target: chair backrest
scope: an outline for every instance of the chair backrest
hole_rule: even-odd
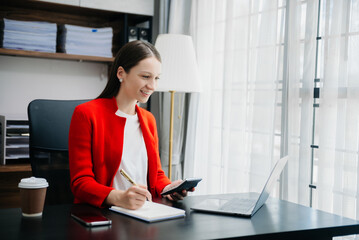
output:
[[[71,203],[74,199],[70,189],[70,181],[68,157],[68,141],[69,129],[73,112],[76,106],[90,100],[51,100],[37,99],[29,103],[28,108],[29,128],[30,136],[29,140],[30,159],[33,176],[46,178],[49,183],[45,204]]]
[[[30,147],[48,150],[68,151],[68,142],[69,128],[73,112],[76,106],[89,100],[49,100],[37,99],[30,102],[28,109],[28,113],[30,132]]]

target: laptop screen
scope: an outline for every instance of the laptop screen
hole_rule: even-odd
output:
[[[288,156],[287,156],[278,160],[271,173],[263,189],[255,206],[252,213],[255,213],[265,202],[268,198],[272,189],[273,189],[274,184],[279,177],[283,169],[287,162],[288,158]]]

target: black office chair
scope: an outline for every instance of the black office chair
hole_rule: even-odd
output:
[[[29,103],[28,108],[28,112],[30,136],[29,148],[30,152],[30,159],[33,176],[46,178],[49,184],[46,196],[45,204],[50,204],[73,203],[73,195],[70,188],[70,181],[68,155],[68,138],[71,119],[73,112],[76,106],[90,100],[46,100],[38,99]]]

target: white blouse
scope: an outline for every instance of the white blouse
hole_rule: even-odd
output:
[[[137,113],[134,115],[129,115],[117,109],[116,115],[126,118],[126,122],[124,132],[123,150],[121,162],[120,166],[114,178],[113,185],[114,188],[120,190],[126,190],[132,185],[120,174],[119,170],[122,169],[137,183],[135,184],[141,184],[147,186],[147,182],[148,162],[147,152],[138,117]]]

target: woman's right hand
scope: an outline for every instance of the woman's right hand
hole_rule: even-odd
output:
[[[140,208],[145,202],[147,200],[151,201],[152,197],[146,186],[142,185],[136,185],[131,187],[125,191],[119,190],[112,190],[107,197],[105,201],[106,204],[112,206],[118,206],[129,209],[134,210]]]

